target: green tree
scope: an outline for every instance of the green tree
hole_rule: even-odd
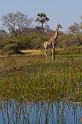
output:
[[[47,21],[48,23],[49,19],[45,13],[38,13],[37,15],[37,19],[35,21],[39,23],[40,25],[41,23],[41,27],[40,28],[44,30],[44,25],[45,23],[47,27]]]

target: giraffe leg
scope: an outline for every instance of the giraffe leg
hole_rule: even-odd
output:
[[[55,46],[53,44],[52,49],[52,60],[55,60]]]
[[[45,54],[46,60],[48,58],[47,55],[47,49],[45,47]]]
[[[52,61],[53,59],[53,46],[52,48]]]

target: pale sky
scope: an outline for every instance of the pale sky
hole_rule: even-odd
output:
[[[82,0],[0,0],[0,16],[5,15],[10,12],[13,12],[20,11],[26,14],[30,17],[36,18],[37,13],[40,12],[45,12],[50,19],[49,23],[48,23],[50,27],[54,29],[57,24],[59,23],[63,25],[63,30],[66,31],[69,26],[74,23],[74,22],[79,23],[82,21],[80,17],[82,16]]]

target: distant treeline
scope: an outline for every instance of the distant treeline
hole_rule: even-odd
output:
[[[18,11],[14,13],[9,13],[6,15],[1,17],[2,26],[1,27],[3,28],[0,28],[0,50],[4,53],[20,53],[18,52],[22,49],[33,48],[31,49],[38,48],[43,48],[43,42],[47,40],[53,35],[54,31],[50,29],[48,24],[49,19],[45,13],[38,13],[36,19],[30,18],[28,16],[21,12]],[[57,47],[65,47],[77,45],[82,45],[82,34],[81,30],[82,28],[82,24],[74,23],[74,24],[68,27],[68,31],[66,33],[62,32],[59,32],[58,42]],[[36,26],[32,25],[35,23],[33,22],[36,22]]]

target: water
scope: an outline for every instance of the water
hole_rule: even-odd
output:
[[[82,124],[81,119],[82,121],[82,107],[80,103],[75,103],[62,101],[56,102],[55,101],[51,102],[42,101],[40,102],[24,102],[8,101],[0,101],[0,124]]]

